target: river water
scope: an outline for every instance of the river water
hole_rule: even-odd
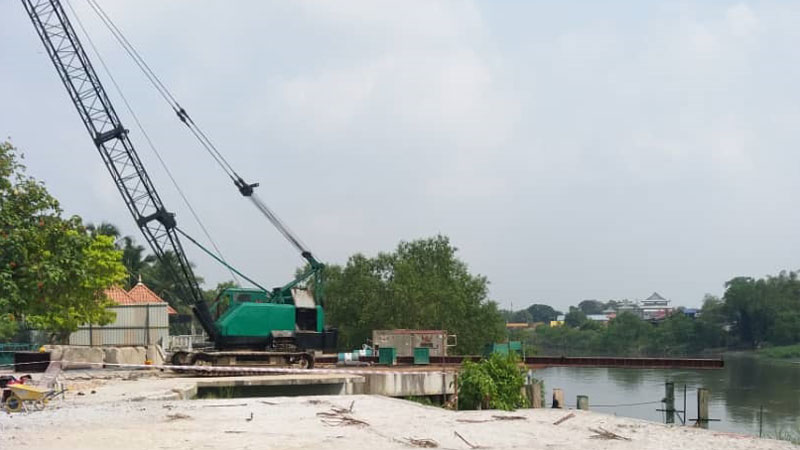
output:
[[[800,364],[755,357],[747,354],[727,354],[724,369],[686,370],[671,370],[556,367],[536,370],[535,377],[544,381],[548,406],[552,400],[552,388],[563,388],[567,407],[574,407],[577,395],[588,395],[591,410],[664,423],[664,413],[656,410],[665,408],[660,401],[665,395],[665,381],[675,382],[675,409],[683,410],[683,386],[687,385],[686,408],[688,420],[697,418],[697,387],[710,388],[709,414],[711,419],[720,419],[709,423],[711,429],[758,435],[760,410],[763,405],[763,433],[767,435],[789,430],[800,431]],[[677,416],[675,422],[681,424]]]

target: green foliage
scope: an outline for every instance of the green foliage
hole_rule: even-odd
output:
[[[458,389],[459,409],[473,409],[484,408],[510,410],[526,406],[527,401],[521,390],[525,382],[525,370],[520,366],[518,357],[514,353],[507,355],[493,354],[477,363],[469,361],[465,362],[459,375]]]
[[[194,301],[192,295],[177,277],[180,272],[178,257],[171,251],[166,251],[162,260],[153,258],[151,262],[143,264],[141,271],[142,281],[146,285],[155,293],[177,310],[182,313],[188,313]],[[203,278],[195,276],[198,284],[203,282]]]
[[[59,204],[47,191],[43,184],[26,175],[16,156],[15,149],[8,143],[0,143],[0,315],[5,315],[3,330],[15,329],[8,322],[18,323],[23,320],[30,326],[50,332],[57,338],[62,339],[83,323],[106,324],[114,318],[105,308],[108,303],[103,290],[125,279],[125,271],[120,261],[121,253],[115,249],[113,239],[103,235],[87,233],[79,217],[62,218]]]
[[[727,282],[722,311],[732,326],[731,335],[742,346],[757,348],[766,342],[774,344],[790,344],[800,341],[800,281],[796,272],[782,272],[776,276],[771,276],[761,279],[756,279],[749,277],[737,277]]]
[[[19,324],[14,318],[13,314],[0,314],[0,342],[7,342],[12,340],[12,339],[17,333],[19,329]]]
[[[758,350],[758,355],[765,356],[770,358],[783,359],[800,359],[800,344],[795,344],[793,345],[779,346],[773,347],[769,347]]]
[[[565,315],[565,324],[570,327],[579,327],[588,320],[585,313],[579,309],[574,307],[570,307],[570,311]]]
[[[513,322],[536,323],[540,322],[549,324],[549,322],[556,319],[556,317],[562,313],[548,305],[540,304],[534,304],[525,309],[517,311],[502,310],[501,313],[507,322]]]
[[[478,353],[485,343],[502,339],[505,333],[503,321],[495,303],[487,299],[488,282],[485,277],[470,274],[466,265],[456,257],[456,250],[445,236],[437,236],[432,238],[400,243],[395,252],[379,254],[372,259],[359,254],[352,256],[345,266],[326,266],[326,314],[330,324],[339,328],[341,348],[356,348],[370,338],[372,330],[401,328],[422,329],[443,329],[458,335],[458,346],[454,351],[462,353]]]
[[[605,303],[595,300],[583,300],[578,304],[578,308],[586,315],[598,314],[602,314],[606,307]]]
[[[604,325],[588,320],[576,328],[567,326],[555,327],[537,327],[524,342],[539,349],[541,353],[579,356],[584,355],[645,356],[680,356],[697,355],[707,348],[721,347],[725,345],[725,333],[721,327],[705,321],[701,318],[693,319],[681,313],[672,314],[656,325],[645,321],[626,311]]]

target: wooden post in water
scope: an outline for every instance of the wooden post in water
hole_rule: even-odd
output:
[[[589,397],[585,395],[579,395],[578,394],[576,404],[577,402],[577,409],[581,410],[585,410],[588,411],[589,409]]]
[[[564,393],[562,389],[558,388],[553,388],[553,397],[552,408],[564,409],[565,405],[564,398]]]
[[[709,410],[709,403],[710,393],[709,389],[705,388],[698,388],[697,393],[698,414],[697,419],[699,425],[703,428],[708,428]]]
[[[666,424],[674,424],[675,403],[674,390],[674,382],[665,382],[665,398],[664,398],[666,417]]]

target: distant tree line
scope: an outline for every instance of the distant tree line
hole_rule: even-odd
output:
[[[565,325],[558,327],[540,326],[533,329],[509,330],[509,338],[523,341],[530,347],[547,354],[583,355],[656,356],[684,356],[728,349],[749,349],[800,343],[800,282],[797,272],[782,272],[775,276],[768,276],[764,278],[736,277],[727,282],[722,298],[706,294],[702,306],[695,317],[688,317],[680,307],[661,321],[646,321],[628,312],[621,313],[605,324],[589,320],[586,316],[617,307],[614,301],[604,303],[590,299],[570,308],[565,317]],[[547,305],[536,304],[519,311],[501,311],[507,321],[549,324],[560,312]]]

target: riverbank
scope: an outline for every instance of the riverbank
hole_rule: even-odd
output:
[[[65,400],[57,400],[42,412],[0,414],[0,434],[9,448],[40,449],[80,448],[117,450],[147,448],[178,449],[190,448],[361,449],[405,448],[436,444],[439,448],[462,449],[477,448],[634,449],[693,448],[748,449],[794,449],[790,443],[725,432],[673,426],[596,412],[555,409],[528,409],[511,412],[495,411],[453,411],[385,397],[356,395],[340,396],[238,398],[193,400],[169,400],[175,388],[188,383],[186,378],[124,372],[109,379],[90,378],[87,374],[72,374],[67,382],[72,388]]]
[[[757,356],[780,360],[789,361],[795,360],[800,361],[800,344],[792,344],[794,345],[778,346],[764,348],[754,351]]]

